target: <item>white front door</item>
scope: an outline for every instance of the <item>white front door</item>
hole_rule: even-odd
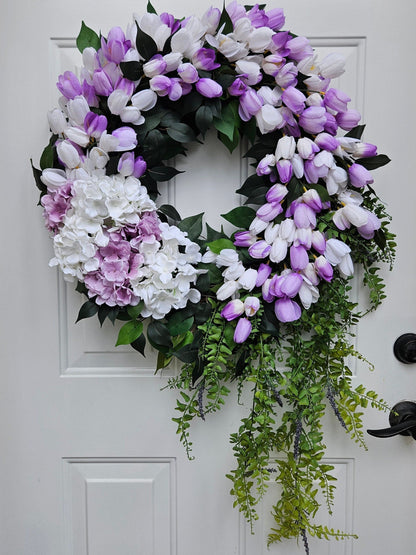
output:
[[[117,333],[112,326],[91,320],[74,324],[82,299],[48,267],[52,247],[44,227],[29,162],[31,156],[36,164],[48,136],[46,112],[56,104],[55,83],[58,75],[80,61],[74,43],[82,21],[105,35],[112,26],[126,27],[132,12],[145,13],[147,2],[73,2],[7,0],[1,8],[2,99],[2,217],[3,229],[0,399],[1,555],[253,555],[302,553],[303,547],[291,542],[265,547],[271,520],[268,516],[278,490],[272,485],[262,504],[254,536],[233,507],[225,474],[234,466],[228,434],[236,430],[245,409],[237,407],[235,391],[222,411],[192,426],[195,461],[188,461],[174,429],[175,393],[165,387],[170,371],[154,376],[155,358],[151,353],[144,359],[128,348],[113,348]],[[367,125],[366,139],[392,158],[391,164],[375,173],[375,188],[391,212],[399,246],[395,271],[386,274],[387,298],[382,307],[360,323],[356,347],[376,366],[372,375],[357,365],[357,381],[377,390],[389,403],[416,398],[416,377],[411,367],[400,363],[392,355],[393,341],[404,332],[415,332],[416,301],[413,282],[416,271],[413,241],[416,236],[414,166],[411,145],[415,120],[411,99],[414,89],[412,4],[365,0],[342,3],[319,0],[284,1],[279,4],[286,12],[286,28],[299,35],[308,35],[319,52],[340,51],[347,56],[347,71],[339,86],[349,93]],[[368,452],[355,447],[333,418],[326,423],[327,459],[335,466],[338,484],[335,512],[329,523],[335,527],[356,532],[360,539],[346,542],[311,542],[311,553],[331,555],[413,553],[416,540],[413,514],[416,444],[412,438],[368,439]],[[231,157],[211,135],[205,146],[192,146],[187,162],[177,162],[186,171],[163,195],[185,215],[205,211],[212,227],[220,223],[218,216],[240,203],[234,192],[247,170],[238,152]],[[203,12],[208,6],[180,0],[173,7],[168,0],[159,0],[155,5],[158,12],[171,11],[178,17]],[[367,409],[367,428],[382,428],[388,424],[386,415]]]

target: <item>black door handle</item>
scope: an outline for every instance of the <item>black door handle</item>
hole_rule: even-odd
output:
[[[416,334],[412,333],[405,333],[395,340],[393,349],[395,357],[401,362],[407,364],[416,363]]]
[[[403,401],[396,404],[390,413],[389,418],[390,427],[376,430],[367,430],[367,433],[375,437],[383,438],[387,438],[399,435],[411,436],[416,440],[416,403],[411,401]]]

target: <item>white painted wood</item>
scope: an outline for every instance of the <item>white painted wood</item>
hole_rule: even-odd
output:
[[[154,356],[142,360],[125,348],[114,349],[116,333],[111,326],[99,331],[97,322],[73,325],[81,298],[62,283],[47,265],[52,249],[44,228],[28,159],[38,160],[48,136],[46,113],[56,102],[54,87],[58,74],[73,64],[74,42],[82,20],[105,33],[113,25],[126,26],[132,12],[144,13],[146,1],[94,2],[50,0],[35,2],[5,0],[1,8],[0,27],[1,67],[3,224],[1,325],[0,476],[0,553],[7,555],[104,555],[108,553],[152,555],[258,555],[263,553],[294,555],[303,551],[293,543],[265,548],[273,486],[263,502],[255,537],[233,508],[225,473],[234,466],[227,435],[236,428],[245,409],[233,407],[234,394],[224,411],[192,427],[196,461],[187,461],[171,420],[175,404],[175,393],[162,389],[167,377],[153,376]],[[416,270],[413,243],[416,234],[413,141],[415,118],[410,96],[414,90],[412,4],[404,1],[392,5],[385,0],[335,1],[283,0],[288,29],[310,36],[321,51],[343,50],[349,59],[342,86],[363,114],[367,127],[366,138],[392,157],[392,164],[376,172],[376,188],[391,212],[399,244],[398,257],[394,272],[386,275],[388,300],[359,326],[357,346],[377,367],[373,376],[358,365],[358,379],[377,390],[389,402],[416,398],[416,378],[412,369],[395,361],[391,349],[400,333],[415,331],[416,295],[414,285]],[[335,555],[413,553],[416,539],[413,515],[416,443],[402,436],[384,441],[369,437],[367,453],[354,446],[332,418],[326,423],[328,459],[334,461],[339,481],[334,525],[353,529],[361,537],[357,542],[312,544],[312,553]],[[212,138],[205,147],[193,146],[186,162],[178,161],[178,166],[187,170],[165,194],[184,214],[206,211],[211,225],[219,223],[217,216],[239,202],[233,191],[246,170],[238,153],[231,158]],[[186,0],[175,2],[175,16],[201,13],[208,3],[197,5]],[[387,416],[367,410],[366,427],[385,427]],[[161,487],[152,497],[155,509],[150,515],[144,512],[149,493],[147,479]],[[130,520],[111,526],[126,511],[136,515],[137,530]],[[173,10],[169,0],[154,3],[159,12]],[[110,547],[123,535],[127,539],[116,548]],[[159,532],[156,536],[146,535],[152,525]],[[143,543],[134,535],[143,530]]]

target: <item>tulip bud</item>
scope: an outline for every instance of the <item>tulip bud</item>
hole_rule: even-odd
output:
[[[252,329],[252,325],[250,321],[246,318],[240,318],[235,329],[234,336],[234,342],[238,344],[244,343],[250,334]]]
[[[228,321],[230,321],[240,316],[244,313],[245,307],[244,303],[239,299],[235,299],[228,302],[221,312],[221,316]]]

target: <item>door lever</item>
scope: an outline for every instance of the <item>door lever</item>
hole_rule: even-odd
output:
[[[367,433],[375,437],[383,438],[387,438],[399,435],[411,436],[416,440],[416,403],[411,401],[402,401],[395,405],[389,415],[389,419],[390,427],[388,428],[373,430],[367,430]]]

